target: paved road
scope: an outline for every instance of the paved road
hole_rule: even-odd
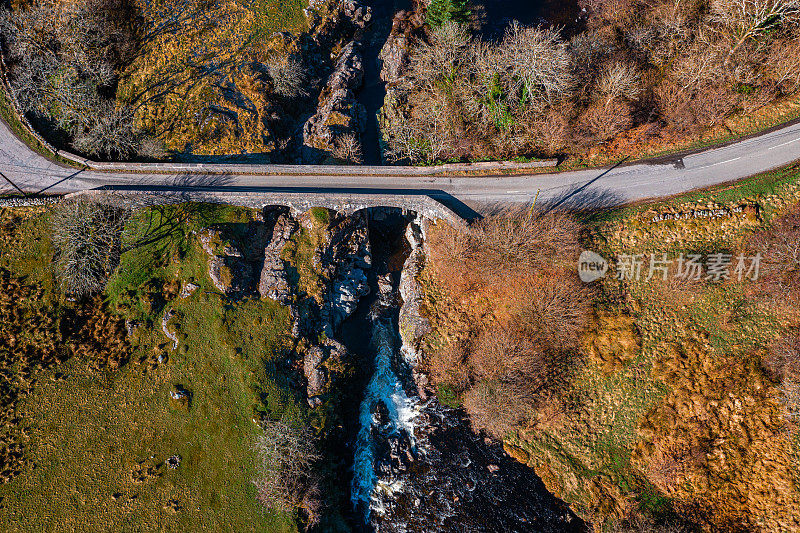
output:
[[[616,204],[669,195],[743,178],[790,163],[800,158],[800,122],[722,147],[686,156],[682,160],[665,163],[621,165],[607,170],[589,170],[524,176],[464,177],[379,176],[363,175],[313,175],[313,166],[308,173],[296,173],[291,175],[215,174],[192,172],[173,173],[78,170],[58,165],[35,153],[14,136],[5,124],[0,122],[0,191],[12,191],[5,177],[27,192],[63,193],[91,189],[106,185],[143,187],[210,187],[228,190],[266,190],[273,189],[322,192],[400,192],[433,194],[471,204],[487,204],[505,202],[527,202],[539,194],[539,200],[565,204],[580,203]]]

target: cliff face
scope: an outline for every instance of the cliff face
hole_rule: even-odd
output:
[[[199,232],[198,238],[208,257],[208,275],[217,289],[230,298],[260,297],[270,299],[287,306],[292,320],[292,333],[298,343],[298,379],[305,378],[308,403],[313,407],[321,405],[323,396],[328,392],[335,373],[340,370],[347,355],[345,348],[335,339],[340,324],[354,312],[361,298],[370,292],[367,275],[372,263],[366,214],[362,212],[351,216],[344,216],[322,209],[316,209],[299,215],[291,213],[288,208],[269,208],[238,237],[226,235],[225,230],[211,227]]]

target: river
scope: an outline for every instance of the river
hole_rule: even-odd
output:
[[[493,531],[585,531],[586,527],[562,502],[550,494],[533,471],[505,454],[500,443],[474,433],[462,411],[441,406],[433,395],[425,402],[420,397],[411,374],[417,362],[402,346],[398,325],[402,302],[399,294],[400,274],[413,246],[402,237],[410,221],[396,212],[387,217],[382,210],[381,219],[371,221],[370,237],[381,241],[373,241],[373,295],[363,302],[365,309],[355,315],[347,326],[351,346],[356,343],[355,332],[359,330],[366,345],[362,351],[371,358],[369,373],[358,412],[358,425],[353,427],[351,499],[357,518],[366,530],[380,532]]]

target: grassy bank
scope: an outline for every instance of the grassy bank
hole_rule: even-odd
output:
[[[81,168],[74,162],[55,154],[40,142],[19,119],[7,94],[4,86],[0,83],[0,117],[18,138],[37,153],[56,162],[77,168]]]
[[[54,281],[50,261],[52,255],[46,209],[2,210],[1,266],[22,283],[37,287],[31,306],[51,316],[60,361],[36,367],[16,378],[29,384],[13,405],[17,422],[13,441],[21,445],[19,472],[0,487],[0,528],[5,530],[66,529],[78,531],[116,530],[215,531],[295,531],[295,517],[265,509],[257,500],[253,481],[259,473],[253,446],[261,430],[254,420],[283,418],[295,424],[309,424],[304,408],[290,388],[284,367],[285,355],[290,348],[287,310],[271,302],[247,299],[234,305],[220,294],[207,277],[207,258],[191,232],[214,222],[238,232],[254,215],[248,210],[207,206],[182,207],[142,212],[126,229],[139,245],[124,254],[102,300],[90,315],[106,317],[94,322],[90,346],[69,328],[71,318],[84,303],[66,301]],[[169,310],[175,312],[167,327],[180,341],[176,351],[161,329],[163,315]],[[181,284],[192,280],[198,287],[189,297],[179,298]],[[164,460],[175,455],[181,456],[180,467],[169,469]],[[124,353],[120,362],[103,359],[114,348]],[[171,392],[187,391],[189,400],[172,400]],[[125,332],[125,319],[133,329],[132,337]]]

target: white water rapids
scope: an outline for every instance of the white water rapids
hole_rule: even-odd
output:
[[[372,511],[381,514],[383,510],[377,495],[381,493],[390,494],[403,488],[399,483],[392,484],[378,478],[374,470],[375,452],[375,443],[371,431],[375,418],[373,414],[374,408],[379,401],[383,401],[387,408],[393,431],[405,430],[413,439],[415,421],[420,411],[420,406],[417,400],[407,395],[392,365],[393,358],[399,353],[399,342],[395,320],[383,313],[387,310],[382,294],[381,301],[377,302],[370,315],[373,331],[372,340],[375,353],[375,371],[366,389],[364,398],[360,406],[360,427],[356,442],[352,496],[353,503],[358,507],[364,508],[366,520]]]

